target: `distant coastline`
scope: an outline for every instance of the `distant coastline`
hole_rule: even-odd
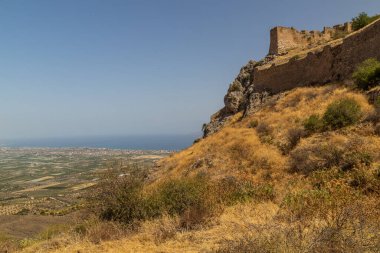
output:
[[[73,137],[62,138],[64,137],[56,138],[38,138],[0,139],[0,147],[19,148],[96,148],[119,149],[142,150],[180,150],[190,146],[193,142],[201,134],[188,134],[184,135],[153,135],[117,136]]]

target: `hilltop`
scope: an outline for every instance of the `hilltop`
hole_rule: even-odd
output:
[[[270,52],[263,61],[251,61],[243,67],[224,97],[225,107],[211,117],[211,122],[204,125],[204,136],[188,148],[161,160],[147,171],[128,171],[130,177],[110,175],[95,190],[97,219],[83,222],[69,231],[25,248],[25,252],[379,252],[380,245],[380,142],[380,20],[371,20],[368,25],[358,28],[352,23],[325,29],[321,32],[298,31],[291,28],[276,27],[272,30]]]
[[[279,93],[299,87],[315,85],[321,85],[333,82],[345,83],[350,82],[351,76],[358,64],[369,58],[380,58],[378,47],[380,43],[380,19],[371,24],[356,31],[352,31],[352,24],[339,25],[334,28],[324,28],[324,32],[310,31],[299,32],[293,28],[275,27],[271,32],[271,44],[268,56],[259,62],[251,61],[241,69],[236,79],[231,83],[227,93],[224,98],[225,107],[213,115],[210,123],[204,126],[204,137],[218,130],[226,119],[238,112],[242,112],[246,115],[255,112],[264,101],[273,100],[279,97]]]

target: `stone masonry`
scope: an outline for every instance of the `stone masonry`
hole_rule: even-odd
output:
[[[270,30],[270,44],[269,55],[278,55],[285,54],[290,51],[294,49],[302,50],[303,49],[312,48],[316,46],[327,42],[337,38],[342,37],[352,32],[352,28],[351,23],[346,23],[343,25],[337,25],[332,28],[328,27],[325,27],[322,32],[318,31],[299,31],[293,28],[283,27],[278,26]]]

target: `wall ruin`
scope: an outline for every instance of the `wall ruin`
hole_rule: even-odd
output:
[[[380,20],[360,31],[345,38],[342,43],[334,46],[325,46],[322,51],[308,53],[306,57],[301,59],[292,59],[287,63],[276,66],[275,64],[268,68],[264,69],[255,68],[253,75],[254,76],[253,83],[255,91],[259,92],[263,91],[267,91],[271,93],[276,93],[297,87],[318,84],[322,84],[334,81],[339,81],[351,78],[352,73],[358,64],[367,59],[373,57],[380,60]]]
[[[269,55],[279,55],[284,54],[294,49],[303,50],[301,49],[312,48],[316,46],[348,34],[352,32],[352,28],[351,23],[346,23],[343,25],[337,25],[332,28],[328,27],[325,27],[322,32],[318,31],[299,31],[293,28],[283,27],[278,26],[270,30],[270,44]]]

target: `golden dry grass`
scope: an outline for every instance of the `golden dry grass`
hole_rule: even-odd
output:
[[[234,238],[243,236],[249,231],[252,226],[262,225],[271,221],[278,211],[280,207],[270,202],[255,205],[243,204],[228,208],[222,215],[206,228],[194,231],[180,231],[176,230],[179,221],[175,218],[164,217],[155,221],[146,221],[142,226],[139,233],[129,236],[124,239],[113,241],[108,241],[97,244],[88,241],[78,240],[72,240],[71,244],[67,245],[62,244],[63,246],[55,250],[43,245],[36,245],[23,251],[24,252],[52,252],[56,253],[61,252],[84,252],[82,253],[91,252],[108,252],[113,253],[126,252],[165,252],[169,253],[184,252],[192,253],[199,252],[208,252],[216,249],[216,245],[225,240],[230,240]],[[175,230],[168,238],[162,240],[163,228]]]
[[[306,88],[299,88],[289,92],[273,106],[269,106],[252,115],[240,120],[241,115],[236,115],[229,125],[217,133],[204,139],[187,149],[162,160],[158,163],[161,167],[156,176],[158,180],[169,177],[191,176],[200,172],[205,172],[214,177],[221,177],[231,174],[236,176],[252,178],[257,173],[268,173],[281,174],[287,168],[288,158],[282,154],[279,148],[287,144],[289,129],[303,129],[303,123],[310,115],[315,114],[323,115],[328,105],[334,101],[344,98],[353,98],[361,106],[364,118],[373,113],[374,109],[363,94],[355,92],[346,88],[341,88],[336,85],[322,87]],[[271,128],[270,137],[263,140],[255,130],[249,127],[249,123],[254,120]],[[361,131],[361,135],[370,135],[368,141],[377,143],[378,139],[373,134],[373,126],[365,126],[349,129],[348,133]]]

